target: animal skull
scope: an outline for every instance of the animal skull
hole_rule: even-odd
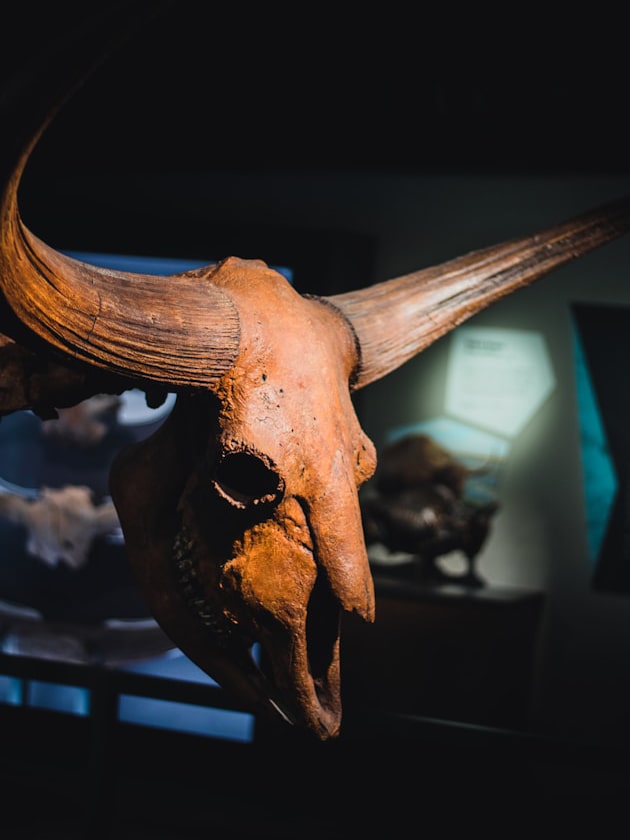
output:
[[[352,330],[337,310],[322,300],[301,298],[282,276],[260,263],[230,259],[209,270],[206,281],[228,292],[242,314],[240,351],[236,361],[206,396],[181,397],[165,426],[154,437],[120,456],[111,473],[112,494],[119,512],[130,557],[154,597],[151,608],[169,635],[211,674],[220,655],[224,684],[249,655],[246,649],[259,640],[269,660],[279,695],[266,689],[287,717],[325,737],[336,734],[339,724],[339,629],[342,610],[354,611],[370,622],[374,615],[374,594],[362,532],[357,490],[375,468],[375,451],[360,427],[352,407],[348,385],[359,362]],[[278,329],[278,311],[283,313],[282,329]]]
[[[18,183],[31,151],[52,114],[77,80],[67,74],[80,64],[91,67],[112,32],[111,21],[96,20],[73,47],[77,61],[56,64],[48,57],[44,72],[12,91],[3,124],[11,129],[13,142],[3,145],[0,228],[0,411],[5,414],[28,406],[45,419],[91,395],[141,388],[153,404],[169,391],[179,395],[170,417],[151,438],[120,453],[111,471],[111,493],[120,518],[129,557],[138,574],[154,616],[183,652],[255,711],[269,710],[323,740],[337,735],[341,722],[339,639],[341,613],[352,610],[370,622],[374,617],[374,596],[361,526],[358,488],[375,470],[375,450],[358,425],[350,394],[388,374],[468,318],[495,301],[630,229],[630,203],[622,200],[541,232],[359,290],[323,298],[301,296],[264,262],[229,258],[217,265],[166,278],[106,270],[68,258],[46,245],[23,224],[18,211]],[[262,649],[261,668],[255,664],[250,652],[255,641]]]

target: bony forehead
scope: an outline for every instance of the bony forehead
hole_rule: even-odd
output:
[[[271,422],[255,414],[253,421],[241,422],[234,416],[221,432],[218,462],[235,453],[247,453],[255,456],[269,469],[275,472],[286,491],[308,497],[330,489],[331,483],[339,482],[345,486],[359,486],[371,477],[376,467],[376,452],[373,444],[361,428],[348,397],[344,411],[324,411],[320,406],[320,414],[314,414],[307,407],[299,418],[283,416]]]
[[[247,442],[258,450],[272,453],[304,453],[305,449],[320,452],[324,447],[333,451],[341,447],[350,450],[355,449],[362,434],[345,379],[317,377],[313,380],[294,376],[285,378],[272,374],[251,388],[243,388],[229,413],[223,415],[223,432],[226,440],[231,438]]]
[[[324,298],[308,297],[300,294],[283,276],[260,261],[245,261],[232,258],[223,262],[212,278],[212,282],[222,287],[231,298],[239,312],[240,338],[240,351],[236,365],[247,370],[263,370],[268,366],[276,366],[285,370],[309,368],[316,371],[324,367],[337,369],[339,361],[347,379],[357,361],[355,340],[351,327],[339,310]]]
[[[223,394],[222,418],[226,431],[235,430],[235,434],[268,441],[280,437],[283,447],[289,443],[285,438],[294,436],[310,440],[323,436],[332,436],[333,441],[347,438],[348,434],[354,435],[357,422],[350,395],[349,374],[352,369],[353,359],[348,357],[348,348],[335,342],[317,343],[292,348],[289,343],[280,344],[280,351],[251,357],[233,369]]]

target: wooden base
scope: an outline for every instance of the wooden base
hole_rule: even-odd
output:
[[[379,712],[416,715],[503,728],[524,729],[527,725],[535,660],[537,638],[545,597],[538,591],[492,587],[470,588],[454,585],[428,587],[376,576],[376,622],[369,626],[351,616],[342,630],[342,685],[345,721]]]

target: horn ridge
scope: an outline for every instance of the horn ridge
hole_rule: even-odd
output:
[[[178,275],[169,286],[160,278],[110,271],[63,256],[34,235],[22,222],[18,204],[19,184],[31,152],[59,108],[106,58],[140,27],[174,4],[172,0],[129,0],[86,11],[75,27],[62,37],[56,32],[49,37],[51,48],[25,58],[1,92],[0,107],[6,135],[0,147],[0,332],[37,352],[41,341],[70,358],[135,381],[166,384],[174,388],[213,387],[237,356],[240,338],[240,318],[229,296],[210,282]]]
[[[397,368],[463,322],[506,295],[529,284],[558,267],[630,231],[630,196],[626,196],[534,234],[471,252],[444,263],[378,283],[356,291],[329,296],[328,301],[338,308],[351,324],[361,349],[361,363],[354,385],[355,391],[381,378]]]
[[[233,364],[238,354],[240,341],[240,319],[237,309],[228,294],[205,278],[183,274],[168,278],[105,269],[76,260],[49,247],[35,236],[18,220],[13,238],[13,257],[0,266],[0,275],[5,299],[18,321],[45,343],[73,359],[131,379],[166,384],[173,387],[212,387]]]

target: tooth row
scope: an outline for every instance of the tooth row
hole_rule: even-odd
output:
[[[187,532],[185,526],[182,525],[174,540],[172,552],[178,585],[187,605],[210,631],[213,635],[215,642],[226,643],[234,630],[225,620],[222,615],[217,613],[202,595],[201,589],[198,579],[196,566],[193,553],[194,543]]]

